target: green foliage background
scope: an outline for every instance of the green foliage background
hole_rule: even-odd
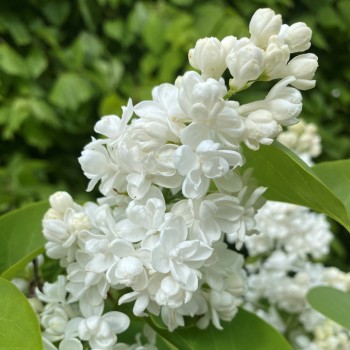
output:
[[[348,158],[350,154],[350,124],[347,116],[350,108],[350,67],[348,63],[350,47],[350,0],[295,0],[209,1],[183,0],[161,1],[105,0],[15,0],[0,1],[0,214],[35,200],[44,199],[55,190],[66,190],[79,199],[86,199],[89,194],[84,194],[87,181],[82,174],[77,159],[84,145],[89,142],[96,119],[107,114],[120,114],[121,108],[131,96],[134,103],[150,98],[152,86],[165,82],[171,82],[188,67],[187,53],[197,39],[205,36],[248,35],[247,29],[250,17],[259,7],[270,7],[282,15],[285,23],[306,22],[314,31],[312,52],[318,54],[320,67],[317,73],[317,88],[303,93],[304,107],[302,117],[319,125],[324,147],[323,160]],[[258,85],[254,95],[260,93]]]

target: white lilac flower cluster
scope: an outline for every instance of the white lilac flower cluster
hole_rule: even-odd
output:
[[[306,297],[307,292],[313,287],[327,285],[346,292],[350,292],[350,274],[345,273],[334,267],[326,267],[320,263],[312,262],[324,258],[329,252],[333,236],[330,230],[330,226],[323,214],[317,214],[304,207],[283,203],[267,201],[255,217],[260,234],[246,237],[245,244],[250,257],[255,262],[246,266],[248,272],[247,277],[246,308],[255,312],[287,336],[296,350],[343,350],[350,349],[350,332],[337,324],[329,320],[311,308],[307,302]],[[318,156],[321,151],[320,138],[314,125],[302,122],[300,126],[293,126],[279,136],[277,140],[288,145],[300,156],[310,164],[313,157]]]
[[[190,64],[201,72],[189,71],[177,78],[175,84],[166,83],[152,89],[152,100],[139,102],[134,107],[130,99],[120,118],[115,115],[106,116],[96,123],[94,130],[103,138],[93,139],[84,149],[79,160],[85,175],[89,179],[88,192],[98,184],[103,197],[96,203],[76,204],[68,193],[58,192],[50,197],[51,207],[43,219],[43,233],[47,240],[46,253],[50,258],[58,259],[68,273],[53,284],[45,284],[38,297],[45,304],[40,318],[46,345],[63,350],[80,349],[87,344],[93,349],[118,349],[117,335],[128,328],[130,321],[127,315],[119,311],[105,311],[105,303],[108,298],[119,304],[133,302],[133,312],[136,316],[159,315],[170,331],[185,324],[186,317],[196,316],[198,328],[206,328],[210,322],[218,329],[222,328],[219,321],[230,321],[234,317],[244,291],[245,275],[242,256],[229,248],[225,242],[234,243],[238,249],[243,245],[245,237],[257,233],[254,217],[263,202],[261,197],[265,189],[254,184],[250,171],[240,171],[245,162],[241,144],[258,151],[260,144],[270,145],[285,126],[296,124],[302,107],[300,90],[312,88],[315,84],[313,76],[317,67],[317,57],[312,54],[295,55],[310,48],[311,30],[305,24],[283,25],[281,17],[269,9],[260,9],[253,16],[249,26],[251,37],[238,39],[230,35],[221,41],[216,38],[201,38],[189,53]],[[236,93],[249,87],[256,81],[266,81],[280,78],[263,100],[242,104],[230,98]],[[222,76],[227,68],[231,76],[227,86]]]

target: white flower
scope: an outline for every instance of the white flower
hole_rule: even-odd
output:
[[[134,108],[135,114],[145,121],[144,126],[149,134],[154,134],[155,138],[161,136],[166,139],[173,142],[177,142],[181,130],[184,126],[183,121],[185,120],[185,116],[178,103],[178,97],[179,89],[174,85],[166,83],[152,89],[152,101],[143,101],[137,104]]]
[[[297,22],[290,26],[284,24],[282,25],[280,33],[278,34],[288,46],[291,53],[300,52],[305,51],[310,48],[311,44],[310,42],[312,34],[312,30],[303,22]]]
[[[66,338],[61,341],[59,346],[59,350],[83,350],[83,346],[79,339],[73,338]]]
[[[299,90],[286,86],[296,81],[294,77],[290,76],[275,84],[266,97],[265,100],[252,102],[239,107],[239,113],[244,116],[248,115],[254,111],[259,110],[266,110],[272,113],[274,119],[282,126],[289,126],[297,123],[298,119],[297,118],[302,109],[302,97]]]
[[[40,323],[44,329],[43,336],[49,340],[54,342],[63,338],[65,329],[69,320],[69,316],[63,306],[59,304],[48,304],[44,309],[40,316]]]
[[[95,127],[95,131],[107,136],[107,139],[101,140],[95,140],[93,137],[91,143],[85,146],[81,156],[78,159],[86,177],[90,179],[90,180],[87,190],[91,191],[100,180],[101,183],[99,188],[102,194],[106,195],[115,189],[121,192],[125,189],[125,174],[121,171],[120,162],[117,156],[116,150],[121,142],[122,137],[128,128],[128,123],[133,115],[133,108],[131,100],[129,99],[127,107],[122,107],[123,111],[122,118],[118,118],[117,116],[107,116],[97,123]]]
[[[317,157],[321,152],[321,139],[317,131],[317,127],[315,124],[311,123],[306,124],[302,119],[298,124],[291,126],[277,137],[277,140],[295,152],[306,163],[311,166],[313,163],[312,158]]]
[[[165,306],[164,305],[161,309],[161,316],[162,320],[164,323],[168,328],[170,332],[174,331],[177,327],[186,325],[185,324],[185,323],[183,315],[179,313],[177,309],[170,308]]]
[[[224,144],[232,149],[238,149],[241,135],[243,131],[244,124],[237,111],[239,104],[234,101],[225,101],[223,98],[227,92],[222,78],[218,81],[210,78],[205,81],[201,76],[194,72],[186,72],[182,80],[182,86],[179,93],[179,100],[180,106],[193,123],[187,126],[181,133],[181,143],[188,144],[185,140],[187,134],[191,133],[187,139],[191,139],[196,134],[197,145],[201,141],[209,138]],[[202,139],[198,140],[201,134]],[[206,133],[206,137],[202,136]],[[192,140],[192,144],[196,143]]]
[[[133,112],[133,108],[131,99],[129,99],[126,108],[124,105],[122,108],[123,113],[121,118],[115,115],[110,115],[102,117],[102,119],[95,124],[94,130],[98,133],[103,135],[107,137],[107,143],[109,138],[113,145],[118,141],[125,131],[129,122],[131,119]]]
[[[54,345],[48,339],[43,336],[43,342],[44,350],[83,350],[83,346],[80,340],[75,338],[66,338],[61,341],[58,348]]]
[[[183,288],[178,281],[177,281],[171,276],[169,276],[158,273],[153,275],[150,280],[150,284],[149,288],[152,295],[154,295],[154,299],[158,305],[165,306],[172,308],[178,308],[191,299],[192,293]]]
[[[116,227],[121,238],[131,242],[137,242],[142,240],[147,236],[151,235],[156,232],[163,221],[164,214],[166,210],[165,203],[163,195],[159,189],[153,186],[144,197],[142,200],[130,202],[126,210],[127,219],[121,221],[117,223]]]
[[[251,19],[249,26],[249,31],[251,35],[251,39],[254,44],[260,48],[265,49],[271,36],[279,33],[282,24],[282,20],[281,15],[276,15],[274,11],[268,8],[258,9],[254,14]]]
[[[155,307],[156,310],[153,309],[155,303],[150,300],[150,296],[148,290],[145,290],[141,291],[135,291],[128,293],[125,294],[120,297],[118,301],[118,305],[119,305],[136,300],[133,308],[133,312],[135,316],[146,316],[146,313],[143,312],[145,311],[147,307],[151,313],[155,314],[159,314],[159,306]]]
[[[87,191],[91,191],[100,180],[101,183],[99,188],[102,194],[106,195],[114,189],[112,188],[120,188],[120,180],[118,176],[120,172],[120,167],[117,160],[112,152],[105,148],[103,144],[94,139],[90,144],[86,145],[81,155],[78,159],[85,176],[90,179]]]
[[[244,242],[245,236],[254,234],[259,232],[256,228],[256,222],[254,218],[258,210],[264,203],[262,195],[267,189],[263,187],[256,187],[248,183],[241,190],[237,195],[240,204],[244,209],[238,221],[238,229],[235,231],[226,233],[227,242],[231,243],[235,242],[237,250],[241,248]],[[250,175],[248,171],[244,176],[248,179]]]
[[[138,255],[138,251],[135,250],[132,244],[123,240],[117,239],[111,243],[111,247],[116,255],[120,258],[111,266],[107,272],[106,277],[109,282],[114,285],[120,284],[129,287],[131,287],[135,290],[142,290],[147,287],[148,281],[148,277],[142,261]]]
[[[198,240],[187,241],[188,232],[184,218],[172,216],[165,228],[161,231],[159,243],[153,248],[151,255],[151,261],[154,268],[157,271],[166,274],[170,271],[175,281],[176,281],[185,289],[189,291],[195,291],[198,287],[198,279],[200,275],[198,268],[200,268],[210,256],[212,252],[212,248]]]
[[[66,192],[62,191],[58,191],[53,194],[49,197],[49,202],[51,207],[56,211],[64,215],[64,214],[68,208],[71,208],[77,210],[79,207],[73,200],[70,194]]]
[[[200,39],[196,42],[195,48],[190,49],[188,56],[190,64],[195,68],[200,70],[204,79],[210,78],[219,79],[227,67],[225,61],[227,55],[234,46],[237,40],[234,36],[230,36],[224,38],[221,42],[216,38],[213,37]]]
[[[176,215],[181,216],[185,219],[186,223],[189,227],[189,237],[192,239],[198,239],[209,245],[220,239],[223,233],[228,233],[236,231],[239,225],[239,219],[244,209],[239,204],[239,200],[235,197],[223,194],[216,193],[207,196],[202,199],[185,200],[177,202],[172,208],[172,212]]]
[[[297,56],[290,61],[287,66],[285,76],[295,76],[296,80],[292,82],[291,81],[291,85],[301,90],[305,90],[310,89],[314,87],[316,83],[316,81],[312,79],[315,73],[318,66],[318,57],[313,54],[303,54]]]
[[[243,135],[243,140],[247,147],[253,150],[258,150],[260,145],[261,144],[270,145],[276,137],[282,130],[281,126],[279,125],[273,117],[273,114],[267,110],[260,109],[262,110],[257,110],[247,115],[248,116],[244,119],[245,125],[245,131]]]
[[[157,350],[157,334],[151,327],[146,324],[145,325],[141,334],[141,332],[136,334],[135,337],[136,343],[129,345],[124,343],[120,343],[116,344],[113,348],[113,350]],[[145,342],[144,338],[146,338],[148,342],[144,344],[141,344]]]
[[[240,89],[244,88],[247,83],[252,82],[259,78],[263,72],[265,68],[266,63],[265,52],[260,48],[256,46],[247,38],[243,38],[238,41],[233,49],[226,57],[226,63],[229,70],[232,76],[229,83],[231,89],[235,91],[239,91]]]
[[[117,311],[112,311],[100,316],[92,316],[85,319],[80,319],[77,330],[78,335],[81,340],[89,341],[90,346],[95,349],[105,349],[112,350],[112,346],[116,344],[117,340],[116,334],[119,334],[123,332],[129,327],[130,321],[127,315]]]
[[[176,172],[174,168],[168,167],[158,162],[157,157],[158,153],[166,141],[161,134],[156,137],[147,132],[144,126],[144,122],[139,119],[133,123],[123,137],[118,149],[118,157],[124,172],[127,183],[127,190],[130,197],[138,200],[143,198],[150,188],[152,183],[167,188],[175,188],[179,186],[181,182],[181,178]]]
[[[61,259],[61,264],[65,265],[68,262],[73,261],[75,252],[78,247],[77,242],[78,235],[81,231],[89,229],[91,227],[91,223],[88,217],[80,206],[73,202],[72,206],[68,207],[62,215],[52,216],[52,210],[49,210],[45,215],[43,222],[43,235],[48,241],[46,244],[46,249],[48,256],[54,259]],[[57,206],[57,202],[53,204]],[[65,196],[65,201],[68,199]],[[53,202],[57,200],[52,199]],[[57,212],[54,208],[53,211]]]
[[[244,291],[245,277],[243,270],[244,259],[242,255],[230,250],[224,242],[216,242],[212,245],[214,250],[207,265],[200,270],[203,272],[203,279],[208,286],[212,289],[219,290],[217,291],[224,290],[228,291],[235,296],[242,296]]]
[[[194,121],[201,122],[205,122],[214,117],[223,108],[224,102],[223,98],[227,92],[227,90],[223,80],[218,81],[211,78],[204,80],[198,73],[191,71],[185,73],[182,79],[182,84],[180,89],[178,98],[180,106],[187,116]]]
[[[235,168],[239,165],[242,165],[243,161],[241,154],[235,151],[225,150],[221,150],[220,143],[215,143],[211,140],[204,140],[199,143],[194,152],[189,145],[180,146],[175,152],[174,157],[174,164],[179,173],[185,177],[182,187],[182,191],[185,197],[190,198],[198,198],[206,194],[209,187],[210,179],[215,179],[223,176],[228,173],[231,167]]]
[[[210,293],[210,305],[212,313],[212,320],[215,327],[222,330],[222,327],[218,321],[220,319],[227,322],[231,321],[238,310],[238,306],[242,303],[239,299],[234,297],[232,294],[226,291],[220,291],[212,290]]]
[[[290,51],[288,46],[276,35],[275,35],[270,38],[268,45],[266,49],[266,65],[264,73],[270,80],[278,78],[285,77],[285,72],[287,64],[290,58]]]
[[[109,285],[106,280],[104,273],[98,273],[87,270],[87,267],[94,257],[82,250],[77,250],[76,257],[77,262],[72,263],[68,265],[67,270],[68,275],[67,276],[68,281],[66,289],[70,292],[75,300],[79,300],[80,309],[83,315],[90,316],[96,312],[102,312],[104,305],[104,300],[107,296],[107,292],[109,288]]]
[[[37,287],[36,292],[36,294],[38,298],[46,303],[66,303],[66,298],[67,294],[66,287],[67,279],[66,281],[66,276],[60,275],[57,277],[57,281],[53,283],[45,282],[43,286],[43,291],[41,292]]]

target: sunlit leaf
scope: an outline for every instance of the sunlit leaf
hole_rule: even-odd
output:
[[[10,75],[26,77],[28,72],[27,71],[27,67],[24,60],[15,50],[5,43],[1,42],[0,45],[0,69],[6,73]]]
[[[75,73],[63,73],[56,82],[51,92],[50,96],[50,100],[56,105],[60,107],[69,109],[73,110],[77,109],[80,104],[88,100],[92,96],[93,92],[92,87],[87,80]]]
[[[38,319],[29,303],[23,294],[10,282],[0,277],[0,308],[1,312],[0,323],[0,349],[5,350],[43,350]]]
[[[350,310],[350,293],[346,293],[331,287],[317,287],[310,290],[307,295],[307,299],[313,308],[334,321],[346,328],[350,330],[350,313],[347,311]]]

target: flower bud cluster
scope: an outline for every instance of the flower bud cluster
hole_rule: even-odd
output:
[[[291,58],[291,54],[302,52],[309,50],[312,31],[305,23],[299,22],[292,25],[282,24],[281,15],[276,15],[273,10],[267,8],[257,10],[254,14],[249,25],[250,38],[244,38],[238,39],[233,36],[226,37],[221,41],[212,37],[198,40],[194,48],[189,51],[189,60],[191,65],[202,72],[204,78],[211,78],[218,79],[227,68],[232,76],[230,80],[230,89],[234,92],[247,88],[256,80],[271,80],[294,76],[295,80],[290,84],[300,90],[306,90],[314,87],[316,81],[312,79],[317,68],[317,56],[313,54],[301,54]]]
[[[198,328],[206,328],[211,322],[216,328],[221,329],[221,321],[231,321],[241,302],[246,280],[242,256],[229,248],[227,244],[234,244],[238,250],[244,243],[246,237],[257,233],[255,215],[264,202],[262,195],[266,189],[255,184],[250,171],[241,169],[245,162],[241,144],[258,151],[260,144],[271,144],[284,127],[297,123],[302,108],[300,89],[310,88],[315,67],[305,73],[304,64],[287,63],[290,53],[307,50],[311,34],[306,26],[284,27],[272,10],[257,10],[250,24],[251,38],[200,39],[189,54],[190,63],[203,74],[189,70],[173,84],[165,83],[152,89],[152,100],[139,102],[134,107],[131,98],[123,109],[122,116],[110,115],[104,117],[96,123],[94,131],[102,136],[86,145],[79,160],[84,173],[89,180],[88,192],[98,185],[103,197],[96,203],[76,204],[68,193],[58,192],[50,197],[51,207],[43,219],[43,232],[46,239],[46,253],[50,258],[58,259],[67,272],[63,290],[65,298],[59,306],[53,306],[39,293],[45,305],[41,320],[47,342],[61,342],[60,349],[79,349],[87,343],[93,349],[115,349],[118,335],[129,326],[129,317],[120,312],[105,310],[107,296],[119,304],[133,302],[133,312],[135,316],[155,315],[160,317],[170,331],[185,325],[187,318],[196,316]],[[249,87],[256,79],[280,79],[263,100],[242,104],[229,98],[234,92]],[[278,43],[274,50],[289,55],[284,68],[280,66],[279,53],[269,54],[273,43]],[[221,76],[227,67],[233,76],[228,85]],[[66,310],[75,304],[75,316]]]

